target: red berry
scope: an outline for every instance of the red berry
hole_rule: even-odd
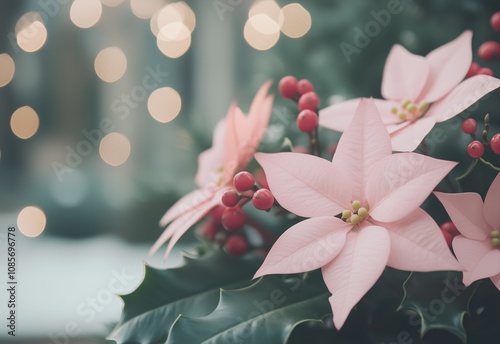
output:
[[[213,208],[212,209],[209,213],[209,214],[212,218],[212,222],[213,221],[215,225],[220,225],[223,212],[225,211],[226,207],[218,205]]]
[[[258,185],[262,188],[270,189],[269,188],[269,187],[266,176],[263,170],[261,169],[259,169],[255,174],[255,178]]]
[[[482,60],[486,61],[490,61],[496,56],[500,56],[500,44],[494,41],[487,41],[483,43],[482,43],[478,50],[478,55]]]
[[[469,156],[475,159],[480,158],[484,153],[484,147],[482,143],[480,141],[476,140],[470,143],[467,148],[467,153],[468,151]]]
[[[249,251],[249,246],[248,242],[244,236],[242,235],[234,235],[230,237],[229,237],[226,242],[225,244],[225,248],[228,253],[234,256],[240,256],[244,254]]]
[[[239,201],[239,197],[238,193],[233,190],[229,190],[224,192],[221,198],[222,203],[227,207],[232,207],[236,205]]]
[[[316,113],[314,111],[306,109],[300,112],[297,118],[297,125],[300,130],[304,132],[310,132],[314,130],[318,125],[318,117]]]
[[[244,192],[250,190],[253,186],[255,182],[255,178],[254,177],[251,173],[246,171],[242,171],[235,175],[233,179],[233,183],[236,190],[240,192]]]
[[[492,27],[495,31],[500,31],[500,11],[493,14],[490,20],[490,23]]]
[[[301,79],[303,80],[298,81],[297,88],[298,94],[301,95],[305,94],[306,93],[314,91],[314,88],[312,84],[309,80],[305,79]]]
[[[226,208],[222,215],[222,224],[225,229],[231,231],[236,230],[240,228],[245,224],[246,220],[246,214],[242,208],[238,207],[233,207],[231,208]]]
[[[213,241],[215,238],[218,231],[219,227],[211,221],[207,221],[201,225],[198,230],[198,234],[208,239]]]
[[[493,152],[500,155],[500,133],[496,133],[491,139],[490,142],[490,146]]]
[[[314,92],[307,92],[300,96],[298,103],[298,107],[300,111],[307,109],[311,110],[315,110],[319,105],[319,99],[318,95]]]
[[[449,233],[454,237],[461,234],[456,227],[452,221],[447,221],[443,223],[442,223],[440,227],[441,230]]]
[[[463,122],[462,127],[463,132],[467,134],[474,134],[477,129],[477,121],[472,118],[468,118]]]
[[[471,77],[476,75],[480,68],[481,68],[479,64],[475,62],[472,62],[468,71],[466,75],[467,78]]]
[[[280,81],[278,85],[278,87],[279,91],[283,98],[290,99],[292,99],[297,96],[298,92],[297,89],[298,82],[296,78],[292,76],[284,76]]]
[[[272,206],[274,203],[274,198],[271,192],[267,189],[259,189],[259,190],[255,192],[252,198],[252,203],[256,209],[261,210],[269,210]]]
[[[477,71],[476,75],[485,75],[492,76],[494,75],[493,71],[489,68],[481,68]]]
[[[453,236],[448,232],[444,230],[441,230],[442,233],[446,241],[446,242],[451,249],[452,244]]]

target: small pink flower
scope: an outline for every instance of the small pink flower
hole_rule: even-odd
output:
[[[412,54],[400,45],[395,45],[390,52],[385,65],[382,83],[382,96],[386,99],[376,99],[375,103],[386,126],[391,135],[392,147],[393,151],[413,151],[436,124],[447,120],[455,116],[476,102],[486,94],[500,87],[500,80],[486,75],[478,75],[462,81],[468,72],[472,59],[472,51],[471,46],[472,32],[466,31],[454,40],[434,50],[424,57]],[[351,121],[360,100],[357,98],[327,107],[320,112],[320,125],[338,131],[344,131]]]
[[[268,81],[258,91],[252,103],[247,117],[234,102],[230,107],[226,116],[215,128],[212,147],[199,155],[199,167],[195,179],[199,188],[184,196],[167,211],[160,221],[160,226],[167,227],[148,253],[153,254],[166,242],[170,240],[165,253],[165,260],[175,244],[186,231],[203,217],[214,207],[221,204],[221,195],[232,186],[232,180],[236,172],[245,168],[253,156],[265,132],[272,110],[273,97],[266,95],[272,83]]]
[[[500,289],[500,174],[498,174],[489,189],[483,204],[481,196],[475,193],[457,193],[451,194],[435,192],[435,194],[444,206],[454,224],[462,235],[455,237],[452,244],[456,256],[465,269],[462,282],[467,286],[479,279],[490,278],[499,291]]]
[[[309,218],[288,229],[275,243],[255,277],[270,274],[299,273],[321,268],[324,280],[331,293],[330,302],[334,316],[335,326],[340,329],[354,306],[375,283],[387,265],[394,268],[413,271],[462,270],[460,266],[451,253],[438,226],[430,216],[419,207],[439,182],[457,164],[413,153],[391,154],[390,138],[372,99],[362,99],[351,124],[341,137],[332,162],[314,156],[297,153],[255,154],[256,159],[264,169],[271,191],[280,205],[298,216]]]

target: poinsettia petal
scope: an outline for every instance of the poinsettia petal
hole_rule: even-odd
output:
[[[300,273],[314,270],[323,266],[328,263],[337,256],[344,246],[347,231],[354,226],[332,216],[323,216],[305,220],[291,227],[282,234],[273,246],[266,258],[264,262],[255,275],[254,278],[270,274],[277,274]]]
[[[431,131],[434,126],[436,122],[435,118],[431,117],[424,117],[419,119],[414,122],[410,122],[410,124],[400,128],[400,129],[391,133],[391,142],[393,151],[414,151],[423,140],[427,134]]]
[[[195,208],[194,208],[175,219],[164,231],[151,248],[148,255],[153,255],[163,244],[170,240],[164,257],[166,259],[172,248],[182,235],[212,209],[218,202],[215,198],[201,204]]]
[[[419,101],[433,102],[441,98],[449,92],[464,79],[469,69],[472,59],[472,49],[471,45],[472,37],[472,32],[467,30],[454,40],[446,44],[441,46],[429,53],[426,57],[430,67],[429,77],[426,85],[419,98]]]
[[[335,104],[329,106],[319,111],[319,125],[323,127],[337,131],[344,132],[352,121],[355,112],[358,106],[359,106],[360,98],[357,98],[345,101]]]
[[[437,123],[442,122],[447,120],[462,112],[467,108],[475,103],[485,95],[500,87],[500,80],[490,76],[484,75],[477,75],[465,80],[444,97],[432,104],[425,116],[435,116]]]
[[[390,155],[382,159],[371,169],[367,184],[366,195],[370,208],[370,216],[377,221],[384,222],[394,222],[402,219],[410,214],[418,208],[429,195],[435,187],[451,170],[458,163],[433,158],[419,154],[413,153],[402,153]]]
[[[223,175],[224,182],[228,182],[229,176],[234,176],[234,172],[238,168],[239,153],[240,141],[237,132],[236,112],[240,109],[237,108],[236,102],[233,102],[230,107],[227,114],[225,119],[226,125],[224,137],[225,141],[224,142],[225,151],[224,149],[224,163],[223,167],[224,171],[224,177]]]
[[[218,170],[223,167],[224,163],[225,147],[225,138],[226,122],[223,118],[216,126],[213,135],[213,140],[212,147],[201,153],[198,158],[198,169],[195,177],[195,181],[198,187],[200,188],[210,183],[217,183],[221,173]]]
[[[390,134],[392,134],[412,124],[412,122],[408,121],[404,121],[406,122],[401,122],[393,124],[387,125],[387,129]]]
[[[403,220],[393,223],[383,224],[387,228],[391,239],[391,247],[389,259],[387,265],[396,269],[408,271],[433,271],[456,270],[461,271],[462,267],[453,256],[439,227],[433,219],[423,210],[419,208],[416,211]]]
[[[495,275],[497,276],[493,276],[492,275],[491,280],[498,290],[500,291],[500,274]]]
[[[367,180],[373,166],[384,157],[391,154],[391,147],[389,135],[383,123],[376,107],[372,99],[362,98],[356,111],[353,120],[340,139],[333,160],[333,164],[347,176],[348,176],[352,184],[352,196],[362,202],[366,201],[364,194]]]
[[[488,240],[482,241],[478,241],[469,239],[462,235],[459,235],[453,239],[452,244],[454,252],[457,258],[460,263],[465,269],[463,273],[463,283],[467,286],[474,282],[474,279],[472,279],[472,273],[478,265],[481,260],[491,249],[491,244]]]
[[[348,179],[327,160],[310,155],[297,153],[276,153],[272,154],[256,153],[255,158],[263,168],[272,193],[281,206],[295,214],[303,217],[332,216],[338,214],[350,206],[351,196],[351,187]]]
[[[497,263],[500,262],[500,250],[494,249],[488,252],[483,256],[481,258],[473,270],[471,271],[470,278],[471,281],[475,281],[484,278],[495,276],[500,273],[500,264]]]
[[[248,116],[253,124],[252,127],[256,127],[254,123],[259,123],[261,117],[269,117],[270,113],[268,115],[266,110],[264,112],[264,105],[269,106],[265,103],[270,99],[273,100],[267,96],[269,90],[272,84],[271,79],[262,85],[257,92],[251,104],[248,114]],[[267,120],[266,123],[267,126]]]
[[[390,245],[390,239],[386,229],[382,227],[369,225],[359,230],[359,232],[349,232],[346,238],[345,247],[336,258],[322,268],[323,279],[329,290],[332,294],[329,299],[333,313],[333,320],[336,328],[340,329],[346,320],[351,310],[357,303],[375,283],[383,272],[389,257]]]
[[[443,205],[451,219],[461,234],[470,239],[477,240],[484,240],[488,235],[490,230],[483,216],[483,202],[479,194],[473,193],[448,193],[434,192],[435,195]]]
[[[169,209],[160,220],[159,225],[162,227],[164,227],[173,220],[189,211],[198,207],[213,197],[215,193],[215,188],[212,186],[207,186],[207,187],[200,189],[195,190],[191,192],[184,196],[179,200],[171,207]]]
[[[486,221],[493,229],[500,230],[500,172],[491,184],[485,199],[484,204],[483,210],[484,218]]]
[[[412,101],[416,101],[426,83],[430,69],[428,63],[424,57],[412,54],[400,45],[395,45],[391,50],[386,61],[383,74],[382,87],[382,95],[385,99],[397,101],[408,99]]]

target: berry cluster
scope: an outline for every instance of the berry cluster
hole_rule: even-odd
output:
[[[495,59],[500,59],[500,43],[495,41],[487,41],[482,43],[478,50],[478,56],[484,61],[489,62]],[[466,76],[469,77],[480,74],[492,76],[494,75],[493,71],[489,68],[481,67],[477,62],[472,62],[472,63]],[[495,12],[492,16],[490,20],[490,24],[495,31],[500,31],[500,12]]]
[[[262,171],[259,171],[256,178],[251,172],[243,171],[236,174],[233,179],[233,183],[234,189],[227,190],[222,194],[221,199],[222,205],[214,208],[210,214],[210,218],[207,222],[203,224],[199,232],[202,236],[221,245],[230,254],[234,256],[240,256],[246,253],[250,250],[251,246],[243,232],[241,230],[248,221],[247,215],[243,208],[244,205],[251,200],[254,207],[259,210],[269,211],[274,203],[274,197],[268,188],[266,179]]]
[[[312,84],[309,80],[303,79],[299,81],[293,76],[285,76],[280,81],[278,86],[280,94],[287,99],[294,99],[297,103],[298,109],[300,112],[297,118],[297,125],[300,131],[310,133],[315,131],[318,125],[318,116],[317,112],[320,103],[318,95],[314,92],[314,88]]]
[[[489,129],[490,129],[489,122],[489,115],[487,114],[484,119],[484,128],[482,132],[482,141],[478,140],[475,133],[478,127],[476,119],[470,118],[466,119],[462,124],[462,131],[465,133],[470,135],[473,141],[468,145],[467,149],[468,155],[474,159],[481,158],[485,151],[485,147],[489,146],[494,153],[500,155],[500,133],[495,134],[489,141],[488,137]]]

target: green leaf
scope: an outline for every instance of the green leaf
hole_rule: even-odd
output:
[[[184,263],[177,268],[161,270],[146,266],[144,279],[139,287],[130,294],[122,296],[124,307],[121,320],[108,338],[120,344],[131,343],[146,344],[164,342],[167,338],[170,327],[180,313],[197,317],[206,315],[213,311],[218,304],[220,288],[225,287],[239,287],[250,280],[261,262],[260,258],[237,259],[217,249],[201,257],[194,257],[184,256]]]
[[[411,325],[421,325],[420,334],[422,338],[429,331],[433,329],[442,329],[452,333],[465,343],[466,341],[466,332],[463,326],[463,319],[465,314],[469,314],[469,303],[477,287],[477,283],[467,288],[462,283],[462,274],[457,272],[425,272],[425,273],[413,272],[403,284],[405,295],[399,309],[415,311],[417,314],[411,315],[409,319]]]
[[[285,343],[293,330],[298,324],[308,321],[321,321],[327,315],[332,313],[328,299],[330,294],[323,283],[319,273],[309,275],[306,280],[295,276],[286,280],[284,276],[267,276],[263,277],[248,287],[236,290],[221,290],[219,303],[216,309],[208,316],[196,318],[181,314],[173,325],[166,343],[240,343]]]

